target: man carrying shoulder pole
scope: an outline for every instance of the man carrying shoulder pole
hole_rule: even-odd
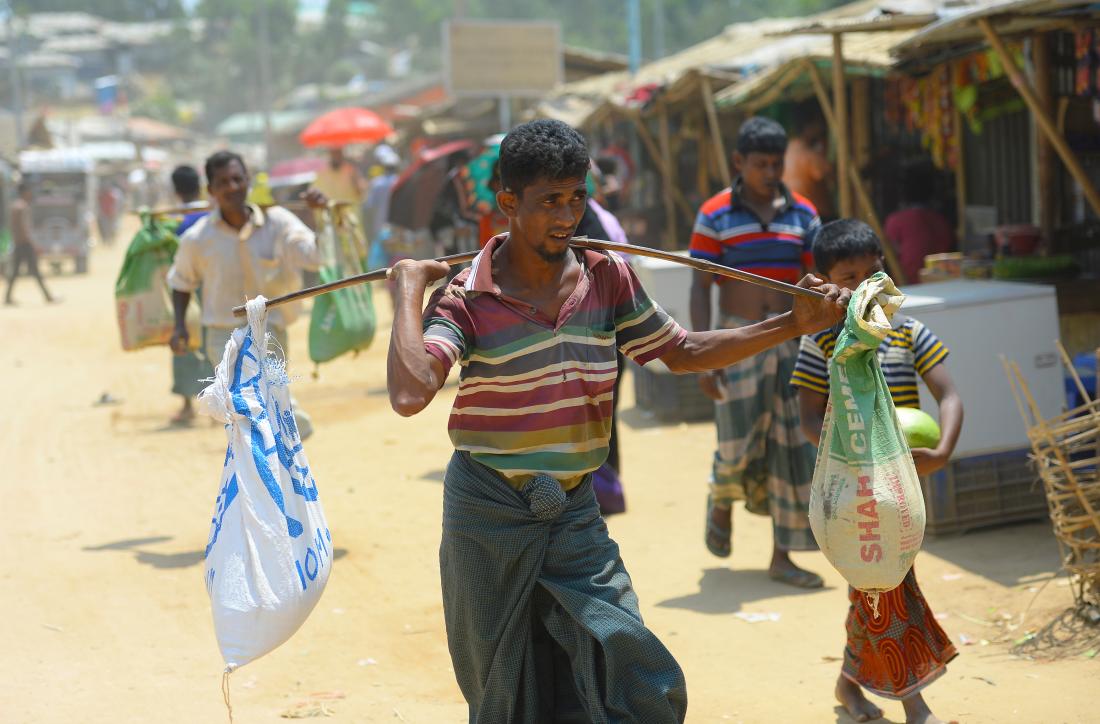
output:
[[[658,358],[676,373],[722,368],[805,333],[830,327],[842,317],[850,294],[809,275],[798,284],[823,292],[823,299],[797,298],[792,310],[760,323],[734,329],[687,332],[650,299],[627,264],[617,254],[570,249],[569,243],[585,209],[588,150],[579,133],[558,121],[539,120],[512,129],[501,145],[499,206],[509,219],[509,233],[492,238],[470,267],[434,293],[423,310],[426,287],[448,275],[446,263],[403,260],[390,271],[398,289],[388,364],[388,387],[393,408],[408,417],[427,407],[456,363],[461,366],[459,389],[448,427],[455,450],[445,476],[441,573],[448,642],[457,679],[470,708],[470,722],[593,721],[681,722],[688,702],[683,674],[666,647],[643,625],[629,576],[601,518],[591,488],[591,474],[607,457],[618,350],[642,364]]]

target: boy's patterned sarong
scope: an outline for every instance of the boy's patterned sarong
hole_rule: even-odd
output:
[[[917,583],[912,568],[899,587],[879,596],[877,619],[866,595],[854,589],[849,589],[850,607],[846,624],[847,637],[842,672],[845,677],[872,693],[886,698],[900,700],[911,696],[941,676],[946,670],[946,664],[957,655],[957,651],[933,615]]]
[[[711,496],[714,503],[725,505],[744,499],[747,511],[772,517],[774,542],[782,550],[804,551],[817,549],[808,518],[809,497],[816,453],[800,430],[797,392],[789,383],[798,351],[798,341],[788,341],[728,368],[725,372],[725,399],[715,404],[718,444],[712,469]],[[727,315],[722,321],[724,328],[735,328],[752,322]]]
[[[472,460],[466,452],[455,452],[446,472],[440,565],[448,643],[456,677],[469,706],[471,724],[526,724],[530,722],[643,722],[657,724],[682,722],[687,708],[684,676],[670,653],[642,623],[636,597],[615,543],[611,540],[592,493],[590,477],[566,494],[557,483],[538,476],[521,493],[494,471]],[[535,490],[544,481],[553,489]]]

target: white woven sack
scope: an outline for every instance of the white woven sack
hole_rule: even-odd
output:
[[[327,581],[332,563],[332,539],[294,420],[284,362],[267,350],[266,307],[263,296],[248,302],[249,327],[235,330],[215,371],[215,381],[199,396],[200,409],[226,424],[228,444],[205,557],[205,582],[211,601],[216,635],[228,672],[276,648],[294,634],[319,600]]]

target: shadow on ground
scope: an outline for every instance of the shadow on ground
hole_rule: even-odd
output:
[[[1056,576],[1061,568],[1057,545],[1049,522],[1033,522],[988,528],[950,536],[926,537],[922,550],[950,562],[967,571],[1006,586],[1012,586]]]
[[[152,537],[125,539],[95,546],[86,546],[81,549],[86,552],[117,551],[134,551],[134,558],[139,563],[161,569],[176,569],[196,566],[203,562],[205,555],[205,550],[200,550],[171,553],[163,553],[138,549],[142,547],[167,542],[174,539],[170,536],[156,536]],[[338,547],[333,550],[333,560],[340,560],[349,554],[348,549]]]
[[[836,724],[851,724],[858,721],[846,712],[848,711],[842,706],[838,705],[834,707],[835,719]],[[885,715],[878,719],[874,720],[876,724],[902,724],[902,721],[892,719]]]
[[[169,541],[173,539],[171,536],[157,536],[153,537],[126,539],[103,544],[96,546],[85,546],[82,550],[90,552],[109,550],[128,550],[139,546],[150,545]]]
[[[728,614],[740,611],[743,604],[758,600],[794,595],[806,595],[823,591],[828,589],[802,589],[772,581],[766,569],[750,570],[731,570],[726,567],[705,569],[699,583],[699,592],[658,602],[657,607],[684,609],[706,614]]]
[[[1051,661],[1082,657],[1090,659],[1097,658],[1100,651],[1100,624],[1090,623],[1083,614],[1083,610],[1076,607],[1071,607],[1062,612],[1032,635],[1027,637],[1012,647],[1011,652],[1015,655],[1036,660]]]

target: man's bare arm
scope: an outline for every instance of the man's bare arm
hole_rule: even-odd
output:
[[[444,380],[444,371],[441,362],[425,350],[422,325],[423,300],[428,284],[446,276],[450,267],[442,262],[404,260],[396,264],[389,274],[397,286],[393,326],[387,359],[387,385],[392,408],[402,416],[412,416],[424,409],[431,402]]]
[[[689,332],[682,344],[660,357],[672,372],[699,372],[727,367],[785,341],[829,327],[843,318],[852,292],[827,283],[812,275],[807,275],[799,282],[799,286],[815,289],[825,294],[821,300],[796,296],[793,311],[752,325],[731,329]]]

